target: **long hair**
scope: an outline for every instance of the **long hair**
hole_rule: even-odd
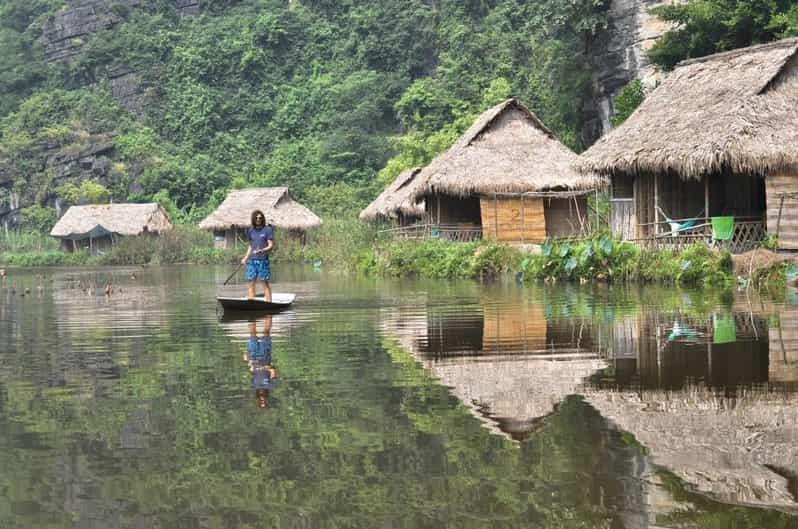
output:
[[[251,223],[252,227],[257,228],[261,227],[266,226],[266,221],[265,216],[261,210],[256,210],[252,212],[251,217]],[[256,215],[260,215],[262,219],[262,224],[259,226],[256,222]]]

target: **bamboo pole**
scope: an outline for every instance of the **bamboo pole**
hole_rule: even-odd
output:
[[[497,202],[498,202],[496,193],[495,195],[494,193],[494,220],[495,240],[497,241],[499,240],[498,227],[498,206]]]
[[[776,238],[778,238],[780,234],[780,225],[781,221],[784,202],[785,198],[785,194],[783,192],[781,195],[780,202],[777,219],[776,228],[776,235],[775,233]]]
[[[709,204],[710,186],[709,179],[710,177],[708,173],[705,177],[705,202],[704,206],[705,214],[705,221],[708,225],[709,221],[709,217],[710,213],[709,208]]]
[[[524,244],[525,242],[525,217],[524,200],[524,196],[525,195],[521,194],[521,243]]]
[[[654,235],[656,236],[659,231],[659,202],[658,183],[659,181],[657,172],[655,173],[653,178],[654,182],[654,221],[655,219],[654,228]]]

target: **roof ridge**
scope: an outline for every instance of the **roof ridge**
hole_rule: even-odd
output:
[[[798,48],[798,37],[790,37],[783,39],[749,46],[715,53],[701,57],[685,59],[676,64],[675,69],[695,64],[717,60],[731,58],[753,52],[765,50],[771,48],[787,48],[791,46]]]

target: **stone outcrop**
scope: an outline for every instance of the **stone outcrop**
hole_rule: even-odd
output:
[[[126,66],[120,66],[115,68],[109,69],[108,76],[111,87],[112,95],[117,102],[124,108],[137,116],[141,117],[145,109],[145,96],[142,88],[141,77],[139,73],[132,69]]]
[[[654,86],[661,76],[646,60],[644,51],[652,46],[655,41],[670,28],[670,25],[649,13],[650,9],[663,4],[662,0],[611,0],[608,16],[608,28],[596,36],[590,48],[590,60],[593,71],[593,94],[585,109],[585,127],[583,131],[584,140],[589,146],[611,128],[610,118],[614,113],[613,99],[621,88],[633,79],[641,79],[646,86]]]
[[[87,139],[82,149],[72,152],[66,151],[58,144],[42,146],[42,150],[38,158],[42,160],[39,172],[49,172],[52,176],[52,189],[71,181],[78,183],[87,180],[92,180],[107,186],[111,180],[111,168],[114,155],[114,146],[108,137],[100,136]],[[9,228],[16,224],[18,209],[31,205],[31,199],[24,190],[21,196],[11,190],[16,178],[13,174],[0,171],[0,222]],[[58,206],[54,196],[49,199]],[[2,200],[3,195],[8,197]]]
[[[120,0],[114,3],[98,0],[71,0],[57,13],[48,19],[44,25],[40,41],[44,49],[45,55],[48,62],[71,62],[94,33],[111,28],[124,20],[125,13],[134,8],[142,7],[143,0]]]
[[[131,10],[146,8],[154,0],[119,0],[112,2],[101,0],[68,0],[66,6],[46,21],[40,39],[47,61],[51,63],[69,63],[74,61],[81,52],[83,47],[95,33],[113,28],[124,21]],[[131,67],[124,65],[114,65],[98,77],[107,77],[111,84],[113,95],[122,106],[137,115],[142,113],[144,106],[144,99],[139,74]],[[180,14],[188,16],[200,14],[200,0],[174,0],[175,7]]]

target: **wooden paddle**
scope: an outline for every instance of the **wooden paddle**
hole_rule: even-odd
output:
[[[225,281],[222,286],[229,284],[228,283],[234,276],[238,271],[242,265],[242,262],[239,262],[235,269]]]

